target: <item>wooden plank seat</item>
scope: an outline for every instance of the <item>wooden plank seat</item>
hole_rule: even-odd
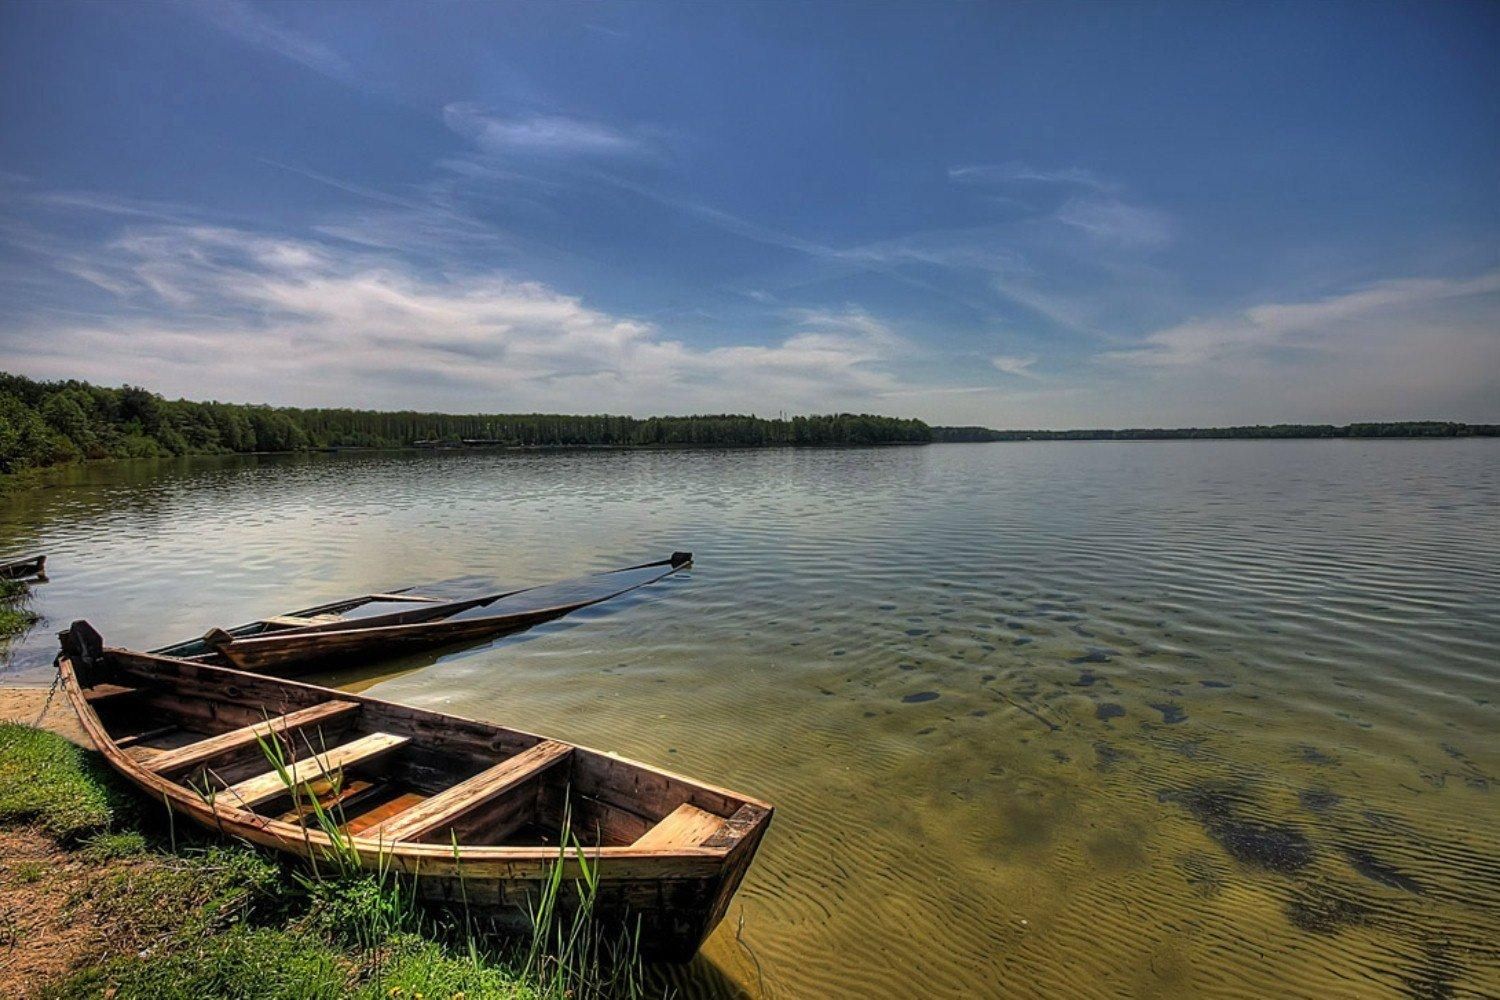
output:
[[[333,614],[323,614],[310,616],[278,615],[270,616],[263,620],[265,623],[290,627],[298,627],[329,623],[343,620],[341,615]]]
[[[359,832],[362,838],[391,842],[416,840],[442,828],[474,809],[503,795],[565,760],[573,749],[570,745],[551,740],[543,740],[532,747],[428,798],[414,806]]]
[[[333,776],[346,767],[372,761],[409,743],[408,737],[376,732],[296,761],[287,768],[290,784],[274,769],[230,786],[219,794],[229,803],[245,808],[251,808],[290,793],[293,789]]]
[[[725,828],[727,820],[687,803],[683,803],[634,842],[633,847],[640,848],[665,849],[699,846]]]
[[[253,746],[263,739],[269,739],[275,734],[288,734],[345,717],[359,711],[359,705],[352,702],[333,700],[223,733],[154,756],[148,765],[155,773],[162,774],[182,771],[207,762],[216,757]]]

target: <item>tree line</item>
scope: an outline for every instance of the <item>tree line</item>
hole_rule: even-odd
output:
[[[1500,436],[1500,425],[1463,423],[1442,421],[1404,421],[1400,422],[1369,422],[1334,425],[1280,424],[1201,428],[1086,429],[1058,431],[1036,430],[998,430],[975,426],[933,426],[932,439],[938,442],[991,442],[1014,441],[1231,439],[1279,439],[1438,437]]]
[[[454,414],[326,408],[297,408],[166,399],[139,386],[103,387],[76,380],[48,382],[0,372],[0,473],[94,458],[126,458],[347,448],[452,447],[740,447],[866,445],[929,442],[933,431],[922,421],[861,414],[834,414],[775,419],[730,415],[637,418],[609,415],[516,414]]]

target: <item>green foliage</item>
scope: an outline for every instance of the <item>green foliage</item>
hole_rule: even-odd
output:
[[[131,812],[133,802],[96,757],[57,735],[16,723],[0,723],[0,822],[36,824],[65,842],[108,829],[117,818]]]
[[[28,631],[41,617],[29,609],[25,603],[30,598],[30,586],[25,580],[0,579],[0,652],[6,648],[10,640]]]
[[[328,879],[301,879],[308,907],[305,925],[332,940],[367,948],[375,946],[398,934],[417,931],[420,922],[417,911],[409,896],[395,880],[366,875]]]
[[[1058,431],[1036,430],[998,430],[974,426],[936,426],[931,428],[932,441],[943,443],[991,442],[1002,441],[1238,439],[1310,439],[1327,438],[1500,436],[1500,425],[1482,425],[1435,421],[1407,421],[1379,423],[1356,423],[1343,426],[1287,424],[1239,426],[1212,428],[1171,428],[1087,429]]]
[[[51,437],[46,424],[35,410],[20,399],[0,387],[0,472],[11,473],[29,467],[51,464],[53,456]]]
[[[642,418],[609,415],[503,414],[456,414],[372,411],[337,408],[303,409],[165,399],[139,387],[105,388],[78,381],[42,382],[0,372],[0,474],[90,458],[147,458],[191,454],[278,452],[346,447],[385,448],[420,446],[553,448],[619,447],[734,447],[863,445],[928,442],[931,430],[922,421],[867,415],[843,414],[769,420],[743,414]]]
[[[25,632],[39,620],[39,616],[25,608],[5,606],[0,606],[0,644],[11,638]]]

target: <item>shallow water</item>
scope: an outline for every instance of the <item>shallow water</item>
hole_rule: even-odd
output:
[[[528,634],[465,652],[382,664],[332,677],[390,699],[500,721],[645,760],[774,801],[777,820],[728,917],[697,962],[673,975],[685,996],[1482,996],[1500,992],[1500,440],[995,444],[835,451],[319,456],[102,465],[58,474],[43,488],[0,498],[0,551],[47,550],[53,576],[35,599],[47,622],[17,646],[3,679],[46,683],[55,629],[86,615],[113,644],[149,646],[347,594],[472,574],[523,585],[694,550],[694,570]]]

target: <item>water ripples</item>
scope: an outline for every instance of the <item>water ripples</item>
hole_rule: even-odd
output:
[[[1500,446],[1491,441],[989,445],[840,451],[334,456],[144,463],[73,470],[0,503],[0,548],[48,550],[57,577],[36,598],[49,622],[14,649],[11,679],[45,681],[53,628],[87,615],[113,643],[148,646],[344,594],[465,575],[532,583],[693,548],[696,569],[625,599],[491,646],[352,670],[327,678],[390,698],[505,722],[626,754],[774,800],[778,818],[724,925],[692,966],[662,972],[686,996],[1451,996],[1500,994],[1500,748],[1493,738],[1500,695]]]

